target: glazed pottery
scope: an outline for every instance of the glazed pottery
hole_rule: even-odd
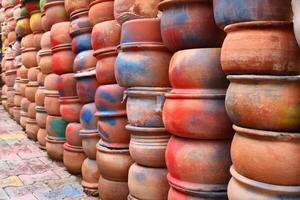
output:
[[[99,195],[104,200],[122,200],[126,199],[129,193],[128,185],[127,181],[119,182],[121,181],[114,181],[103,178],[105,177],[100,176],[98,185]]]
[[[49,137],[46,137],[46,148],[48,156],[52,159],[58,161],[63,161],[63,154],[64,148],[63,150],[63,145],[65,142],[65,140],[50,139]]]
[[[233,76],[228,76],[231,83],[228,89],[225,102],[228,115],[234,124],[243,127],[263,130],[296,132],[300,130],[300,113],[298,112],[299,108],[300,88],[299,86],[300,82],[300,77],[296,76],[261,76],[249,75]]]
[[[79,122],[80,118],[80,113],[82,105],[77,97],[60,97],[60,113],[63,119],[68,122]]]
[[[47,3],[46,3],[44,7],[45,15],[44,29],[45,31],[49,31],[54,24],[61,22],[68,21],[68,15],[65,10],[64,5],[64,1],[55,1]]]
[[[63,22],[55,23],[51,28],[50,34],[51,46],[53,47],[64,44],[71,43],[72,41],[72,39],[69,33],[70,22],[69,21],[65,21]]]
[[[45,108],[40,106],[37,106],[35,107],[36,111],[36,118],[37,124],[38,124],[40,128],[45,129],[46,127],[47,114]]]
[[[90,130],[94,130],[97,129],[97,125],[98,119],[93,115],[95,114],[97,110],[95,104],[96,103],[90,103],[82,106],[80,113],[80,122],[82,126],[82,129]]]
[[[37,67],[33,67],[29,69],[28,72],[28,77],[29,81],[37,81],[37,76],[39,72],[39,68]]]
[[[180,191],[175,189],[171,187],[168,194],[168,200],[228,200],[227,194],[224,194],[224,192],[216,193],[218,192],[205,192],[207,191],[200,192],[196,195],[191,194],[190,195],[188,191]]]
[[[117,55],[118,54],[116,50],[106,50],[108,51],[103,51],[99,53],[94,54],[94,55],[97,59],[96,70],[96,77],[99,84],[102,85],[117,83],[116,82],[114,70],[115,66],[115,62]]]
[[[92,26],[93,26],[99,23],[110,20],[113,20],[114,18],[113,11],[114,13],[114,1],[112,0],[92,0],[94,1],[90,1],[89,8],[89,18]]]
[[[224,32],[218,28],[214,21],[212,1],[208,0],[200,1],[190,0],[186,1],[178,0],[164,0],[159,5],[159,9],[162,13],[161,16],[161,34],[165,45],[172,51],[176,51],[184,49],[199,48],[210,48],[221,47],[225,36]]]
[[[64,165],[69,173],[77,175],[81,174],[81,169],[83,161],[87,158],[86,157],[82,149],[83,148],[73,147],[67,143],[65,143],[63,147],[64,147],[63,157],[63,161]]]
[[[45,93],[44,95],[45,88],[40,86],[36,92],[35,97],[35,101],[38,107],[39,106],[44,106]]]
[[[41,41],[41,49],[46,50],[50,49],[51,47],[51,42],[50,31],[45,32],[42,36]]]
[[[97,60],[93,55],[93,50],[85,50],[87,51],[83,51],[77,54],[74,60],[73,66],[73,70],[75,73],[78,72],[93,68],[95,68]]]
[[[27,114],[29,118],[34,119],[36,118],[36,103],[35,102],[31,102],[28,107],[28,113]]]
[[[72,73],[73,71],[73,62],[75,58],[75,54],[72,51],[72,45],[68,44],[63,44],[65,45],[56,46],[56,47],[52,49],[52,71],[57,74]]]
[[[154,128],[138,127],[127,125],[126,129],[130,131],[131,135],[130,145],[129,146],[130,154],[133,160],[138,164],[149,167],[166,167],[165,156],[165,152],[170,136],[164,128]]]
[[[88,10],[88,8],[90,0],[65,0],[65,9],[70,16],[74,11],[83,10]]]
[[[59,79],[59,75],[51,73],[52,74],[47,75],[44,82],[45,88],[47,90],[49,90],[58,91],[59,85],[58,86]]]
[[[69,123],[66,128],[66,134],[65,132],[66,137],[66,141],[69,145],[73,146],[82,147],[82,140],[80,136],[80,131],[82,128],[82,127],[80,123]]]
[[[53,138],[62,140],[65,139],[65,130],[67,126],[68,123],[62,117],[58,116],[54,116],[48,115],[46,121],[46,127],[48,134],[48,138]]]
[[[83,179],[81,183],[85,191],[86,192],[87,192],[91,195],[96,195],[98,192],[98,181],[100,176],[100,172],[99,171],[95,160],[92,160],[88,158],[86,158],[83,163],[82,166],[82,179]]]
[[[73,73],[67,73],[60,75],[58,79],[58,90],[60,97],[72,97],[77,96],[76,87],[76,79],[74,75],[76,75]]]
[[[82,144],[83,150],[89,159],[97,160],[96,159],[96,153],[97,151],[96,146],[100,138],[100,137],[97,132],[97,130],[86,130],[82,129],[81,131],[80,129],[80,135],[82,139]]]
[[[39,145],[40,148],[44,150],[46,150],[46,141],[47,133],[46,129],[42,129],[40,128],[37,134],[37,138]]]
[[[31,13],[30,22],[30,27],[32,32],[34,33],[43,32],[42,26],[41,23],[41,12],[38,10],[35,11]]]
[[[36,123],[35,119],[32,119],[28,118],[26,122],[26,129],[25,127],[26,131],[27,137],[32,140],[37,141],[37,135],[39,128],[38,124]]]
[[[39,86],[37,82],[29,82],[26,87],[25,90],[25,96],[29,101],[34,102],[35,100],[35,94]]]
[[[134,164],[130,167],[128,175],[128,184],[130,195],[131,195],[137,199],[159,200],[163,200],[167,199],[167,198],[169,187],[166,176],[167,176],[167,169],[165,168],[153,168],[145,167],[135,164]]]
[[[259,22],[246,22],[234,24],[226,27],[227,36],[222,47],[221,60],[223,71],[227,74],[252,74],[283,75],[300,74],[300,50],[298,46],[294,35],[292,22],[268,21],[261,21]],[[277,41],[273,41],[275,37]]]
[[[46,110],[49,115],[60,116],[60,108],[59,97],[58,92],[49,90],[45,90],[45,96],[44,105]]]

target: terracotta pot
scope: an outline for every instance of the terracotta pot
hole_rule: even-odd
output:
[[[299,87],[300,79],[298,76],[266,76],[245,75],[241,76],[228,76],[231,83],[228,89],[225,102],[228,115],[235,125],[256,129],[275,131],[287,131],[294,132],[300,130],[300,119],[298,110],[298,104],[300,97]]]
[[[99,23],[110,20],[113,20],[114,18],[113,11],[114,13],[114,1],[112,0],[92,0],[94,1],[90,1],[89,8],[89,18],[92,26],[93,26]]]
[[[42,150],[46,150],[46,141],[47,133],[46,129],[42,129],[40,128],[37,134],[37,138],[39,145],[39,146]]]
[[[127,97],[126,112],[127,110],[128,122],[132,125],[136,126],[149,127],[163,127],[164,125],[162,119],[162,115],[161,115],[166,92],[170,91],[170,88],[161,88],[137,87],[128,88],[124,93]]]
[[[20,107],[15,106],[13,110],[13,119],[18,123],[20,123],[21,111]]]
[[[39,49],[41,49],[41,41],[43,33],[41,32],[37,33],[32,34],[34,35],[33,40],[34,48]]]
[[[173,89],[171,93],[167,94],[163,110],[163,119],[166,129],[172,134],[182,137],[197,139],[221,139],[232,138],[233,134],[232,125],[227,115],[225,108],[225,90],[221,89],[209,90],[211,91],[203,90],[179,90]]]
[[[300,58],[299,60],[300,50],[298,46],[294,35],[292,22],[264,21],[260,22],[248,22],[240,23],[228,26],[225,30],[227,32],[227,36],[224,42],[222,49],[221,60],[223,71],[228,74],[275,74],[282,75],[295,74],[295,75],[300,73]],[[274,38],[278,38],[273,42],[268,42]],[[258,48],[262,46],[265,48]]]
[[[233,24],[238,22],[253,21],[290,21],[292,17],[291,0],[280,1],[272,3],[266,0],[260,1],[254,0],[256,1],[250,1],[241,3],[237,0],[213,0],[214,10],[214,18],[217,24],[220,28],[224,28],[226,25]]]
[[[66,134],[65,132],[66,137],[66,141],[69,145],[73,146],[82,147],[82,140],[80,136],[80,131],[82,128],[82,127],[80,123],[69,123],[66,128]]]
[[[33,32],[31,31],[30,26],[30,19],[27,17],[23,17],[25,18],[21,18],[17,20],[16,28],[15,30],[17,38],[21,38]]]
[[[30,22],[30,27],[33,33],[43,32],[42,26],[41,23],[41,12],[38,10],[35,11],[31,13]]]
[[[48,32],[43,33],[41,40],[41,49],[46,50],[50,49],[51,47],[51,42],[50,31],[46,31]]]
[[[36,106],[35,108],[36,112],[36,118],[37,124],[38,124],[40,128],[44,129],[46,128],[46,124],[47,116],[48,116],[44,107],[40,106]]]
[[[158,3],[162,1],[160,0],[141,1],[137,0],[115,0],[114,3],[114,16],[117,21],[121,24],[127,21],[139,18],[154,18],[157,16],[158,12]]]
[[[19,68],[18,68],[17,72],[17,76],[21,78],[22,79],[28,79],[28,69],[23,65]]]
[[[35,94],[37,90],[39,85],[38,84],[37,82],[29,82],[26,87],[25,92],[25,96],[29,101],[34,102],[35,100]]]
[[[96,146],[100,138],[100,137],[97,132],[97,130],[86,130],[82,129],[81,131],[80,129],[80,135],[82,139],[82,146],[85,153],[89,159],[97,160],[96,159],[96,153],[97,151]]]
[[[29,106],[30,102],[31,103],[27,98],[23,97],[21,101],[21,110],[24,112],[26,112],[26,116],[29,116],[27,114]]]
[[[21,78],[22,82],[20,85],[20,91],[22,96],[24,97],[25,95],[25,90],[27,86],[28,82],[28,79],[22,79]]]
[[[23,65],[27,68],[37,67],[38,66],[37,59],[37,55],[38,51],[34,48],[27,48],[22,51],[22,61]]]
[[[110,50],[106,51],[103,51],[99,53],[94,54],[94,55],[97,59],[96,70],[96,77],[99,84],[102,85],[111,84],[116,83],[115,75],[114,71],[115,67],[115,61],[118,54],[116,50]]]
[[[74,11],[83,10],[88,10],[90,0],[65,0],[65,9],[70,16]]]
[[[54,116],[48,115],[46,121],[46,127],[48,134],[48,138],[54,138],[62,140],[66,139],[65,138],[65,130],[67,126],[68,122],[63,119],[62,117],[58,116]]]
[[[25,5],[24,3],[26,10],[30,13],[31,13],[35,11],[40,9],[39,5],[39,1],[31,0],[27,0],[25,3],[24,1]]]
[[[296,37],[299,47],[300,45],[300,27],[299,25],[300,15],[298,14],[300,6],[299,2],[295,0],[292,0],[292,3],[293,17],[294,33]],[[290,4],[286,4],[286,6],[290,6]],[[284,7],[279,7],[282,8],[286,8]],[[284,14],[286,14],[285,12]]]
[[[65,10],[64,5],[64,1],[54,1],[52,2],[46,3],[44,7],[45,15],[45,24],[44,29],[45,31],[49,31],[54,24],[61,22],[68,21],[68,15]]]
[[[116,46],[120,44],[120,42],[121,26],[114,20],[110,20],[108,21],[102,22],[97,24],[93,27],[92,36],[92,47],[95,52],[96,53],[103,50],[103,49],[107,49],[116,48]]]
[[[73,71],[73,62],[75,58],[75,54],[72,52],[72,48],[70,44],[68,44],[64,45],[58,46],[52,49],[52,54],[53,52],[52,59],[52,71],[57,74],[72,73]]]
[[[224,192],[216,193],[218,192],[209,192],[203,191],[198,193],[196,197],[196,195],[188,194],[188,191],[181,191],[174,189],[171,187],[168,194],[168,200],[187,200],[185,199],[192,200],[228,200],[227,194],[224,194]]]
[[[81,168],[83,163],[86,158],[86,157],[82,149],[77,147],[75,148],[70,145],[67,143],[64,144],[63,161],[64,165],[69,173],[77,175],[81,174]]]
[[[171,53],[161,44],[147,44],[141,45],[137,43],[135,44],[131,43],[130,45],[126,45],[122,46],[116,60],[115,69],[115,73],[116,79],[119,85],[125,87],[134,87],[138,86],[147,87],[169,87],[168,70],[169,64],[171,57]]]
[[[170,82],[173,88],[182,89],[226,89],[230,83],[226,79],[225,75],[221,67],[220,60],[221,48],[209,48],[205,49],[201,48],[202,49],[192,49],[179,51],[174,54],[170,62],[169,69],[169,76]]]
[[[80,122],[82,126],[82,129],[90,130],[94,130],[97,129],[97,125],[98,119],[93,115],[95,114],[97,110],[95,104],[96,103],[88,103],[90,104],[86,104],[81,108],[80,115]]]
[[[79,122],[80,120],[80,113],[82,105],[77,97],[60,97],[60,113],[63,119],[68,122]]]
[[[15,91],[14,91],[13,87],[8,87],[7,92],[6,96],[7,94],[7,102],[8,104],[12,104],[13,105]]]
[[[98,143],[97,146],[97,154],[96,159],[99,171],[102,177],[109,180],[118,181],[127,181],[128,177],[128,172],[129,168],[133,163],[133,161],[130,156],[129,151],[128,149],[110,149],[106,147],[102,146]]]
[[[84,9],[82,10],[78,10],[74,11],[71,15],[71,19],[70,20],[71,22],[70,27],[70,31],[69,31],[71,36],[79,35],[80,34],[84,32],[91,32],[92,28],[93,28],[91,24],[90,23],[88,16],[88,9]]]
[[[22,98],[23,98],[19,92],[15,92],[14,99],[14,105],[20,107],[21,106],[21,102]]]
[[[233,177],[230,182],[228,186],[228,196],[230,200],[237,200],[243,198],[248,198],[262,199],[271,200],[290,199],[295,200],[300,198],[300,187],[298,186],[284,186],[268,184],[252,180],[245,177],[241,175],[234,170],[234,168],[231,168],[231,173]]]
[[[40,71],[38,67],[33,67],[29,69],[28,72],[28,77],[29,81],[37,81],[37,76],[39,72]]]
[[[21,43],[21,47],[25,49],[32,48],[34,48],[33,39],[34,35],[33,34],[29,34],[23,37],[22,38]]]
[[[172,51],[176,51],[184,49],[199,48],[210,48],[221,47],[225,36],[224,32],[218,28],[214,21],[212,1],[207,0],[203,1],[196,1],[190,0],[186,1],[178,0],[165,0],[159,4],[159,10],[162,12],[161,17],[161,34],[165,45]],[[185,31],[179,31],[181,30],[187,30]]]
[[[5,80],[6,78],[5,82],[8,87],[13,87],[16,79],[17,77],[17,70],[9,70],[5,72]]]
[[[15,32],[13,31],[12,31],[8,33],[8,38],[7,36],[9,44],[12,44],[16,42],[17,38],[15,37],[17,37]]]
[[[97,195],[98,191],[98,182],[100,175],[96,162],[96,160],[92,160],[88,158],[86,158],[83,163],[82,166],[82,179],[83,179],[81,183],[85,191],[92,195]]]
[[[128,185],[127,181],[119,182],[121,181],[114,181],[106,179],[101,176],[100,176],[98,185],[99,195],[102,199],[109,200],[122,200],[127,199],[127,197],[129,193]]]
[[[15,58],[11,57],[12,58],[6,58],[5,61],[5,65],[3,67],[3,71],[16,69],[16,67]]]
[[[165,152],[170,136],[164,128],[152,128],[138,127],[127,125],[125,128],[131,132],[131,137],[130,144],[129,148],[132,159],[138,164],[149,167],[166,167],[165,156]]]
[[[65,142],[65,140],[62,140],[50,139],[47,135],[46,140],[46,148],[48,156],[52,159],[58,161],[63,161],[63,153],[64,151],[63,146]]]
[[[36,122],[35,119],[32,119],[28,118],[26,122],[27,122],[26,125],[26,129],[25,127],[26,131],[27,137],[32,140],[37,141],[37,135],[39,128],[39,127]]]
[[[27,114],[29,118],[34,119],[36,118],[36,103],[33,102],[29,104],[28,109],[28,113]]]
[[[40,50],[38,56],[39,54],[40,60],[39,65],[41,70],[44,74],[48,74],[52,73],[52,54],[51,50]]]
[[[45,96],[44,105],[47,112],[47,114],[56,116],[60,116],[60,108],[59,97],[58,92],[49,90],[45,90]]]
[[[83,51],[77,54],[74,60],[73,67],[73,71],[76,72],[87,70],[93,68],[95,68],[97,60],[93,55],[93,50],[85,50],[87,51]]]
[[[44,74],[40,71],[38,74],[37,78],[37,82],[38,82],[40,86],[44,86],[44,82],[47,75],[48,74]]]
[[[93,102],[95,97],[95,93],[99,85],[96,78],[96,74],[95,70],[88,70],[90,71],[86,71],[74,74],[77,81],[76,86],[77,94],[80,100],[80,102],[84,104]]]
[[[36,92],[35,97],[35,101],[38,107],[39,106],[44,106],[45,93],[44,95],[45,88],[40,86]]]
[[[52,74],[47,75],[44,82],[45,88],[47,90],[59,91],[58,90],[59,86],[58,85],[59,79],[59,75],[54,74],[50,73]]]
[[[232,160],[235,168],[240,174],[248,178],[265,183],[277,185],[288,185],[290,186],[299,185],[299,181],[296,177],[300,172],[296,166],[300,157],[296,152],[300,142],[300,137],[296,133],[274,132],[250,129],[234,126],[236,133],[233,140],[231,151]],[[252,158],[248,157],[246,156],[252,156]],[[257,163],[261,163],[258,166]]]
[[[92,48],[91,43],[91,31],[87,31],[89,32],[84,32],[73,37],[72,42],[72,51],[77,54],[81,52],[86,50],[90,50]]]
[[[55,23],[51,28],[50,34],[51,46],[54,47],[59,45],[68,44],[72,42],[72,39],[69,33],[70,22],[68,21],[62,21],[64,22]]]
[[[21,112],[20,123],[21,127],[25,129],[26,127],[28,117],[27,116],[27,112],[25,112],[21,110]]]
[[[77,96],[76,87],[76,79],[74,75],[76,74],[72,73],[67,73],[59,76],[58,81],[58,90],[60,97],[72,97]]]
[[[135,164],[134,164],[130,167],[128,177],[128,184],[130,195],[138,199],[159,200],[163,200],[167,199],[168,194],[169,186],[166,176],[167,176],[167,169],[165,168],[151,168],[145,167]]]

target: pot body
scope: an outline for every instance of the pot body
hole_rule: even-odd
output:
[[[60,105],[58,92],[57,94],[52,94],[47,92],[49,91],[45,91],[45,98],[44,105],[46,110],[49,115],[60,116]]]
[[[22,59],[22,64],[27,68],[37,67],[38,66],[37,59],[37,55],[38,51],[34,48],[30,48],[23,50],[21,55]]]
[[[89,4],[90,1],[88,0],[66,0],[65,3],[65,9],[70,16],[72,12],[79,10],[88,10]]]
[[[22,106],[21,105],[21,101],[23,97],[22,97],[20,93],[15,93],[14,98],[14,105],[18,107]]]
[[[292,0],[292,4],[293,16],[294,33],[297,40],[298,45],[300,46],[300,17],[299,13],[300,5],[298,1],[296,0]]]
[[[98,120],[96,116],[94,116],[97,110],[95,104],[96,103],[90,103],[82,106],[80,113],[80,122],[82,126],[82,129],[90,130],[94,130],[97,129],[97,124]]]
[[[29,101],[34,102],[35,100],[35,94],[38,88],[39,87],[37,82],[29,82],[25,89],[25,96]]]
[[[202,192],[196,196],[196,195],[189,194],[188,192],[180,191],[173,188],[170,188],[168,195],[168,200],[228,200],[228,199],[227,195],[223,193],[219,194],[218,193]]]
[[[60,97],[75,97],[77,96],[76,87],[76,79],[74,75],[76,75],[73,73],[67,73],[60,75],[58,79],[58,90]]]
[[[23,97],[21,101],[21,110],[25,112],[26,112],[26,116],[27,116],[28,108],[30,103],[31,103],[27,98]]]
[[[73,98],[74,97],[66,97],[64,98],[60,97],[60,113],[63,119],[68,122],[79,122],[80,120],[80,113],[82,105],[77,97]]]
[[[38,124],[40,128],[45,129],[46,127],[47,116],[48,116],[45,109],[43,108],[45,107],[36,107],[36,118],[37,124]]]
[[[81,124],[79,123],[69,123],[66,128],[66,141],[69,145],[73,146],[82,147],[82,140],[80,136],[80,131],[82,128]]]
[[[52,71],[57,74],[73,73],[73,62],[75,58],[75,54],[74,54],[70,45],[63,45],[65,46],[60,46],[53,49],[52,52],[53,53],[52,58]]]
[[[13,87],[15,83],[15,81],[17,77],[17,71],[15,70],[8,70],[10,71],[6,71],[5,74],[6,75],[5,80],[5,84],[9,87]]]
[[[96,160],[96,153],[97,151],[96,146],[100,138],[97,132],[97,130],[83,130],[83,128],[80,132],[80,135],[82,139],[82,144],[83,150],[89,159]]]
[[[89,71],[81,72],[76,74],[75,77],[77,79],[76,88],[77,93],[80,100],[80,102],[84,104],[93,102],[95,97],[95,93],[99,85],[99,83],[97,82],[95,70],[91,70],[93,71]]]
[[[23,18],[22,18],[18,20],[17,21],[16,28],[15,30],[17,38],[21,38],[33,32],[31,31],[30,26],[30,18],[26,17],[25,17]]]
[[[51,40],[50,31],[46,31],[48,32],[43,33],[41,40],[41,49],[46,50],[51,49]]]
[[[44,95],[45,88],[43,87],[38,87],[38,89],[35,95],[35,101],[38,107],[39,106],[44,106],[45,94]]]
[[[103,178],[105,177],[100,176],[98,185],[99,195],[102,198],[108,200],[122,200],[126,199],[129,193],[128,185],[127,181],[122,181],[124,182],[118,181],[114,181]]]
[[[34,48],[39,49],[41,49],[41,40],[43,33],[42,32],[38,32],[33,34],[34,35],[33,38],[33,42]]]
[[[35,120],[31,119],[27,119],[26,128],[25,126],[27,137],[32,140],[37,141],[37,135],[39,128],[39,127]]]
[[[115,63],[117,55],[117,51],[113,50],[111,51],[103,52],[99,54],[96,54],[95,57],[97,58],[96,69],[96,76],[97,80],[100,84],[101,85],[111,84],[116,83],[115,74]],[[105,73],[105,77],[104,75]]]
[[[21,78],[22,79],[28,79],[28,69],[23,65],[19,68],[18,68],[17,72],[17,76]]]
[[[71,146],[67,143],[64,144],[63,161],[64,165],[69,173],[77,175],[81,174],[81,171],[82,165],[86,157],[82,149],[83,148],[75,148]]]
[[[28,71],[28,77],[29,81],[37,81],[37,76],[39,72],[40,71],[38,67],[32,67],[34,68],[30,68]]]
[[[46,129],[42,129],[40,128],[37,134],[37,138],[39,145],[41,149],[46,150],[46,141],[47,133]]]
[[[89,189],[96,189],[97,191],[98,186],[98,182],[100,175],[100,173],[97,166],[96,161],[97,160],[92,160],[88,158],[86,158],[83,163],[82,166],[82,186]]]
[[[48,74],[52,73],[52,54],[51,50],[42,52],[40,51],[39,55],[40,59],[39,65],[41,70],[43,73],[44,74]]]
[[[36,103],[35,102],[31,102],[28,107],[28,111],[27,116],[32,119],[35,119],[36,117],[36,108],[35,110],[36,106]]]
[[[46,138],[46,148],[48,156],[52,159],[58,161],[63,161],[63,153],[64,151],[63,146],[65,142],[64,140],[60,140],[50,139],[47,137]]]
[[[41,23],[41,13],[40,11],[36,11],[32,13],[31,12],[30,23],[30,27],[33,33],[43,32],[41,31],[43,31]]]
[[[89,13],[88,13],[91,24],[93,26],[99,23],[110,20],[113,20],[114,18],[113,14],[114,10],[114,1],[110,0],[96,0],[92,1],[89,2],[91,2],[89,6]]]
[[[27,35],[23,37],[22,36],[21,43],[21,47],[26,49],[31,48],[35,47],[34,46],[33,42],[34,40],[33,41],[34,34],[29,34]]]
[[[51,91],[58,91],[59,87],[59,75],[51,73],[52,74],[47,75],[44,82],[45,89]]]
[[[51,46],[54,47],[58,45],[60,45],[70,43],[72,42],[72,39],[69,33],[70,23],[69,21],[65,21],[63,22],[55,23],[51,28],[50,34]]]
[[[62,140],[66,139],[65,138],[65,130],[67,126],[67,122],[61,117],[57,116],[54,116],[48,115],[46,121],[46,128],[48,133],[48,137],[50,138],[54,138]]]
[[[78,72],[90,69],[95,67],[97,62],[97,60],[93,55],[93,50],[86,50],[77,54],[74,60],[73,66],[73,70],[75,73]]]
[[[47,3],[46,3],[44,7],[45,13],[44,31],[48,31],[51,29],[52,25],[61,22],[68,21],[69,18],[68,15],[65,10],[64,3],[63,1],[55,1]]]
[[[72,51],[77,54],[83,51],[88,50],[92,48],[91,43],[91,33],[89,32],[85,32],[87,33],[84,33],[74,36],[72,40]]]

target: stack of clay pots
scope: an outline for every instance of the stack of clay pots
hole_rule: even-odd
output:
[[[235,135],[231,147],[232,166],[230,171],[233,177],[228,185],[228,197],[233,200],[242,199],[300,199],[300,181],[297,176],[300,172],[297,166],[300,161],[299,151],[300,133],[299,103],[300,97],[300,50],[295,39],[292,20],[291,0],[277,1],[246,1],[238,5],[236,1],[214,1],[215,19],[219,26],[224,29],[227,35],[222,48],[221,61],[223,71],[229,75],[230,84],[226,96],[226,109],[229,117],[234,124]],[[299,4],[294,1],[295,11]],[[238,10],[243,9],[243,14]]]
[[[168,194],[168,200],[189,199],[227,199],[227,185],[230,179],[229,169],[231,164],[230,153],[230,148],[231,140],[233,135],[232,124],[227,116],[225,108],[225,96],[228,83],[221,67],[220,61],[221,47],[225,36],[224,32],[218,28],[214,20],[212,0],[197,1],[164,0],[158,5],[161,12],[161,35],[164,43],[174,54],[170,62],[169,69],[169,79],[172,87],[172,91],[167,93],[163,109],[163,120],[166,130],[172,134],[166,150],[166,160],[168,171],[167,179],[171,187]]]

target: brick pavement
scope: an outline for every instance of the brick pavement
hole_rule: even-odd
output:
[[[94,200],[98,198],[89,197],[84,193],[80,183],[81,179],[68,173],[65,169],[62,163],[56,162],[49,159],[46,152],[39,149],[38,144],[28,139],[20,126],[10,118],[8,113],[0,105],[0,200],[65,200],[83,200],[87,199]]]

